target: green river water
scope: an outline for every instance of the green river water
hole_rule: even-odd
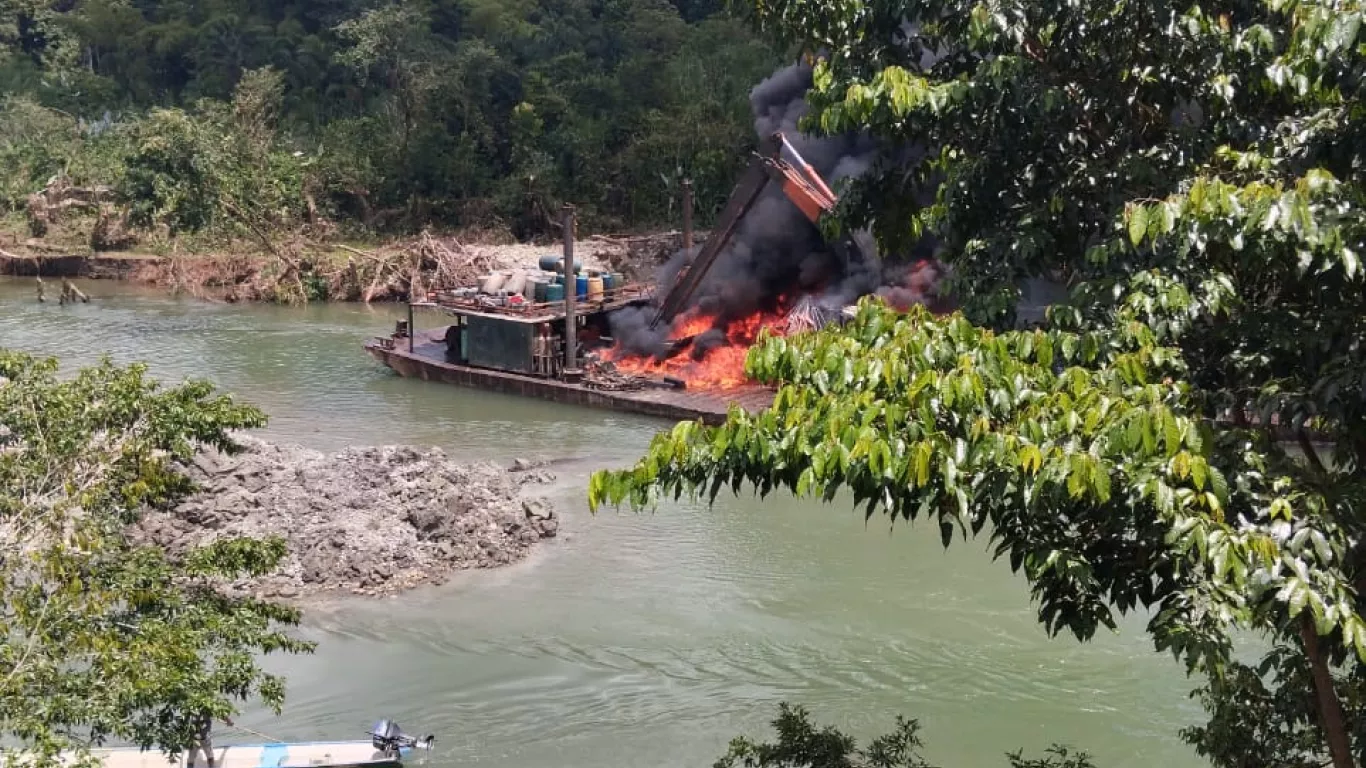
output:
[[[31,282],[0,279],[0,345],[58,357],[70,365],[92,362],[105,352],[121,363],[144,359],[161,378],[203,377],[265,409],[273,417],[263,436],[330,451],[348,444],[431,443],[462,459],[568,458],[550,492],[563,516],[560,536],[526,562],[495,571],[465,573],[449,584],[382,601],[338,601],[309,610],[304,633],[321,643],[316,655],[270,662],[289,676],[289,697],[283,717],[251,711],[239,723],[284,739],[355,738],[379,717],[394,717],[411,732],[438,735],[433,766],[625,768],[711,765],[734,734],[766,735],[778,701],[802,702],[819,719],[869,737],[890,728],[899,713],[922,720],[929,758],[945,768],[1004,766],[1007,750],[1039,751],[1055,740],[1092,752],[1101,768],[1201,765],[1176,733],[1202,716],[1177,663],[1153,651],[1137,616],[1089,644],[1047,638],[1034,617],[1025,583],[973,542],[942,551],[936,528],[890,528],[885,518],[868,522],[848,508],[776,498],[722,497],[716,506],[666,503],[656,514],[588,513],[583,490],[592,468],[632,462],[663,422],[398,378],[362,352],[364,338],[391,330],[400,308],[339,305],[296,308],[216,304],[176,298],[114,282],[82,283],[93,302],[69,307],[36,303]]]

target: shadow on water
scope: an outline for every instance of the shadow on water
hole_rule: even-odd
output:
[[[121,362],[145,359],[160,378],[205,377],[272,414],[268,436],[330,451],[347,444],[408,443],[437,445],[461,459],[555,459],[559,482],[548,489],[563,514],[562,536],[525,562],[498,571],[461,573],[448,584],[377,602],[332,601],[310,607],[304,632],[323,642],[317,655],[268,662],[290,676],[289,702],[282,718],[248,712],[242,724],[284,739],[361,736],[375,718],[394,717],[412,732],[437,733],[434,765],[633,767],[653,764],[710,765],[736,733],[764,734],[779,700],[804,703],[818,717],[866,736],[884,732],[899,713],[922,719],[930,758],[947,767],[1004,765],[1008,749],[1039,750],[1056,740],[1090,750],[1102,766],[1199,765],[1175,733],[1201,714],[1184,696],[1192,686],[1169,659],[1153,653],[1139,616],[1126,620],[1120,633],[1083,645],[1066,638],[1049,641],[1035,620],[1024,584],[974,542],[941,550],[936,530],[889,529],[887,521],[792,498],[720,497],[715,508],[693,503],[666,504],[656,513],[588,512],[583,494],[589,470],[633,462],[663,422],[398,378],[370,359],[359,346],[367,336],[388,332],[403,312],[397,307],[317,306],[298,308],[206,304],[105,282],[82,285],[94,301],[72,307],[36,304],[28,282],[0,281],[0,345],[59,356],[70,364],[93,362],[105,351]]]

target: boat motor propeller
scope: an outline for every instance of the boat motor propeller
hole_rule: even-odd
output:
[[[405,734],[397,722],[385,719],[377,722],[370,732],[372,743],[376,749],[385,752],[397,752],[404,748],[431,750],[435,735],[429,735],[421,739]]]

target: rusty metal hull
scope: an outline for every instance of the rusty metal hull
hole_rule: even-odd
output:
[[[752,413],[771,406],[775,392],[771,388],[755,385],[724,391],[684,390],[600,391],[579,384],[533,376],[461,365],[446,360],[444,338],[446,328],[416,332],[413,339],[413,350],[409,352],[407,339],[372,338],[363,345],[366,351],[382,363],[402,376],[582,406],[637,414],[676,421],[700,419],[709,424],[723,423],[728,407],[734,402]]]

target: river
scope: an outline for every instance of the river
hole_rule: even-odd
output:
[[[1090,751],[1101,768],[1202,765],[1176,734],[1203,714],[1185,695],[1193,686],[1170,657],[1154,653],[1138,616],[1087,644],[1046,637],[1031,608],[1023,579],[989,557],[984,543],[957,543],[945,553],[935,528],[890,527],[837,505],[723,496],[716,505],[667,502],[655,514],[586,510],[586,475],[595,467],[624,465],[639,455],[663,422],[398,378],[362,352],[363,338],[388,332],[402,313],[395,307],[316,305],[298,308],[199,302],[113,282],[82,282],[92,303],[65,307],[36,303],[31,282],[0,278],[0,345],[58,357],[70,365],[93,362],[106,352],[119,362],[143,360],[164,380],[203,376],[272,415],[264,436],[330,451],[348,444],[437,444],[457,458],[505,460],[520,456],[569,459],[551,492],[563,516],[560,537],[527,561],[504,569],[462,574],[454,582],[382,601],[338,601],[310,609],[303,633],[321,644],[315,656],[271,660],[270,667],[290,677],[285,713],[248,712],[239,724],[285,739],[357,738],[379,717],[394,717],[411,732],[438,735],[432,766],[635,768],[655,765],[710,766],[736,734],[765,735],[781,700],[805,704],[819,722],[839,725],[864,738],[890,729],[897,713],[920,719],[930,761],[945,768],[1005,767],[1005,753],[1021,747],[1033,755],[1055,741]]]

